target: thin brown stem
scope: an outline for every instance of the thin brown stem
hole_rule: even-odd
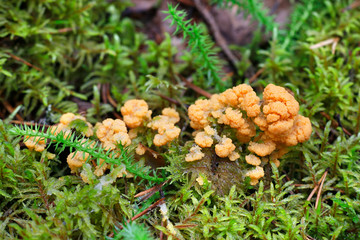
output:
[[[212,95],[206,91],[190,82],[185,78],[180,75],[179,76],[185,84],[186,85],[190,88],[194,90],[196,92],[208,98],[210,98]]]
[[[265,68],[262,68],[258,70],[249,80],[249,84],[252,84],[265,70]]]
[[[38,71],[42,71],[42,69],[36,66],[21,58],[11,53],[7,52],[6,54],[8,55],[15,60],[23,63],[28,66],[37,70]]]
[[[310,194],[307,199],[307,201],[310,201],[312,197],[316,192],[319,187],[319,185],[323,180],[326,176],[327,174],[327,169],[320,179],[316,184],[314,188]]]
[[[315,208],[316,210],[320,199],[321,193],[325,179],[328,172],[328,171],[327,169],[323,175],[320,186],[317,196],[315,206]]]
[[[227,44],[226,41],[222,35],[218,26],[214,18],[207,8],[202,2],[201,0],[194,0],[195,5],[197,9],[201,14],[205,20],[208,24],[216,42],[220,47],[229,61],[233,69],[236,70],[237,68],[236,66],[238,61],[234,54],[232,53]]]
[[[162,198],[160,199],[151,205],[146,209],[140,213],[135,215],[135,216],[131,218],[131,221],[133,221],[139,218],[155,208],[159,205],[165,202],[165,198]],[[128,222],[130,222],[129,220]]]
[[[6,109],[10,114],[14,112],[15,108],[12,107],[8,101],[2,99],[2,101],[1,101],[4,106]],[[15,116],[17,119],[17,120],[21,121],[24,121],[24,119],[17,113]]]

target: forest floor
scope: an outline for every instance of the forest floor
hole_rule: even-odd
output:
[[[259,0],[124,0],[44,1],[8,0],[0,5],[0,239],[351,239],[360,239],[360,9],[360,1],[340,0],[325,1]]]

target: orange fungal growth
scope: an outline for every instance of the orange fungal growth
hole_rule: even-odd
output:
[[[179,113],[174,109],[172,108],[164,108],[162,111],[162,115],[168,117],[168,121],[175,124],[176,123],[180,121]]]
[[[294,123],[295,117],[297,116],[299,109],[299,104],[292,95],[283,88],[272,84],[270,84],[264,89],[263,98],[264,102],[263,109],[264,116],[267,122],[267,131],[272,134],[279,135],[283,134],[290,130]]]
[[[246,156],[245,159],[247,163],[251,165],[258,166],[262,163],[261,162],[260,158],[252,154],[250,154]]]
[[[196,180],[201,187],[204,183],[204,180],[202,176],[198,176],[196,179]]]
[[[105,164],[105,160],[103,159],[99,159],[99,163],[96,167],[94,173],[94,174],[99,177],[100,176],[104,175],[105,171],[111,167],[106,163]]]
[[[276,167],[279,167],[280,165],[280,161],[278,159],[274,159],[270,161],[275,164]]]
[[[206,126],[204,129],[205,133],[211,136],[215,135],[216,134],[216,130],[215,129],[210,127],[211,126]]]
[[[69,154],[67,158],[67,162],[71,170],[71,173],[76,173],[79,168],[83,166],[83,165],[87,160],[90,156],[89,154],[81,151],[79,151],[75,153],[75,152]]]
[[[236,133],[237,139],[241,142],[246,143],[250,141],[252,137],[254,137],[256,134],[256,128],[254,124],[248,119],[246,119],[243,125],[236,129]]]
[[[235,149],[236,148],[234,144],[233,144],[231,139],[226,137],[227,136],[223,136],[223,137],[219,143],[215,145],[215,151],[218,156],[222,158],[228,157]]]
[[[33,137],[25,136],[24,143],[28,149],[29,148],[31,150],[36,150],[34,151],[40,152],[44,151],[46,146],[46,142],[45,138],[35,137]],[[34,130],[33,131],[34,133]]]
[[[87,122],[85,117],[71,113],[65,113],[60,117],[60,121],[59,124],[56,125],[51,127],[52,133],[55,135],[60,134],[58,133],[63,132],[65,138],[67,138],[71,133],[71,129],[69,125],[75,120],[79,120],[77,119],[84,121],[87,125],[88,127],[85,133],[82,133],[87,137],[89,137],[93,135],[93,127],[91,123]]]
[[[258,182],[260,178],[264,177],[264,171],[262,167],[256,166],[256,168],[247,172],[246,175],[247,176],[249,176],[251,180],[250,179],[250,184],[252,185],[256,185]]]
[[[242,113],[238,110],[234,110],[231,108],[226,108],[225,113],[225,114],[221,116],[218,122],[223,124],[228,125],[232,128],[239,128],[244,125],[245,121],[242,117]]]
[[[153,140],[153,143],[157,146],[163,146],[177,138],[180,134],[181,130],[177,127],[174,124],[178,122],[180,119],[179,115],[176,111],[175,109],[170,108],[166,108],[162,110],[162,115],[160,115],[152,119],[152,121],[148,123],[147,127],[148,127],[159,132],[156,134]]]
[[[196,100],[195,104],[191,105],[188,110],[188,115],[191,121],[190,122],[191,127],[195,129],[195,130],[200,129],[202,129],[211,123],[207,120],[207,118],[210,113],[211,108],[210,101],[208,100],[201,100]]]
[[[310,119],[300,115],[298,115],[295,119],[295,121],[291,131],[290,132],[283,141],[279,141],[284,143],[289,146],[294,146],[298,144],[299,143],[307,141],[310,137],[312,130]]]
[[[248,117],[256,117],[260,112],[260,99],[253,90],[252,87],[246,84],[242,84],[233,88],[234,93],[235,93],[238,98],[238,102],[242,110],[246,111]]]
[[[135,128],[139,127],[143,125],[144,121],[150,119],[152,111],[148,111],[148,105],[144,100],[132,99],[134,100],[129,100],[125,102],[124,106],[121,108],[121,112],[123,116],[124,120],[124,121],[129,128]]]
[[[234,151],[230,153],[228,157],[230,161],[234,161],[240,158],[240,154],[238,152]]]
[[[129,136],[131,140],[136,138],[138,136],[139,130],[140,129],[136,128],[134,129],[130,129],[128,133]]]
[[[279,159],[288,152],[288,147],[307,141],[310,137],[312,130],[310,119],[298,114],[299,110],[299,104],[291,94],[284,88],[270,84],[264,89],[262,102],[256,94],[252,87],[246,84],[241,84],[218,94],[213,94],[209,100],[197,100],[194,104],[189,107],[188,112],[190,120],[190,126],[196,130],[195,139],[197,146],[197,153],[203,148],[208,148],[213,146],[213,142],[216,141],[214,149],[217,156],[221,158],[227,158],[231,161],[235,161],[240,158],[240,154],[234,150],[238,147],[240,149],[243,144],[247,144],[247,150],[251,152],[245,158],[247,164],[257,167],[253,170],[249,171],[247,175],[251,178],[251,184],[255,185],[264,174],[262,166],[271,162],[277,166],[281,165]],[[201,158],[190,158],[193,161],[202,159]]]
[[[219,97],[220,102],[228,106],[236,107],[237,106],[239,102],[238,101],[238,97],[234,91],[233,89],[227,89],[226,91],[220,94],[220,99]]]
[[[97,124],[97,128],[96,135],[102,143],[103,147],[107,149],[114,149],[116,148],[116,144],[120,143],[124,146],[126,146],[130,145],[131,141],[131,140],[127,132],[127,129],[125,124],[122,120],[118,119],[114,120],[109,118],[100,123]]]
[[[85,162],[89,159],[90,159],[90,155],[87,153],[80,151],[76,151],[78,152],[73,152],[69,154],[67,158],[67,162],[71,170],[71,173],[75,173],[79,170],[78,169],[82,167]],[[89,146],[92,147],[95,145],[95,142],[91,142]],[[85,139],[80,142],[83,144],[87,143]]]
[[[60,123],[64,124],[65,125],[69,125],[72,121],[76,119],[80,119],[85,120],[85,118],[81,116],[77,116],[73,113],[67,113],[63,114],[60,118]]]
[[[199,145],[199,146],[203,148],[206,147],[211,147],[213,143],[213,141],[212,137],[205,132],[203,131],[199,132],[198,132],[195,137],[195,143]]]
[[[138,145],[135,151],[136,153],[136,154],[140,155],[140,156],[145,154],[146,150],[146,149],[142,144],[138,144]]]
[[[270,141],[265,141],[262,143],[250,142],[248,148],[251,152],[255,153],[258,155],[263,157],[269,155],[276,149],[276,145],[273,141],[269,140]]]
[[[190,148],[190,152],[186,155],[185,160],[185,161],[190,162],[202,159],[205,155],[205,154],[201,152],[201,148],[200,147],[196,145],[197,146],[194,146]]]
[[[262,101],[256,94],[252,87],[246,84],[241,84],[218,94],[214,94],[208,99],[200,99],[188,107],[188,116],[190,120],[190,126],[195,130],[192,134],[194,143],[185,157],[185,162],[202,161],[198,163],[190,163],[186,165],[197,169],[201,167],[212,174],[201,173],[214,184],[215,171],[229,171],[229,179],[233,180],[234,175],[238,177],[237,181],[241,181],[246,176],[251,178],[250,184],[255,186],[264,175],[264,168],[273,162],[275,166],[280,167],[280,159],[289,151],[289,147],[308,140],[312,132],[312,126],[309,118],[299,115],[299,104],[291,94],[284,88],[270,84],[265,87]],[[121,153],[116,151],[118,144],[125,146],[132,144],[136,154],[136,160],[147,160],[149,154],[145,154],[147,150],[151,153],[151,141],[148,147],[140,143],[148,143],[147,134],[155,129],[156,133],[152,141],[156,147],[165,146],[179,137],[182,130],[175,125],[180,121],[180,114],[173,108],[163,108],[161,115],[151,118],[152,112],[145,101],[140,99],[134,99],[125,102],[121,110],[124,120],[108,118],[95,126],[97,137],[105,151],[111,151],[109,156],[116,157]],[[59,124],[50,128],[53,135],[63,132],[65,138],[72,133],[71,127],[74,120],[83,120],[88,127],[84,134],[87,138],[93,135],[93,126],[83,117],[69,112],[61,116]],[[69,154],[67,161],[72,173],[77,173],[79,168],[92,157],[87,153],[79,151]],[[25,145],[30,149],[37,151],[44,151],[46,144],[45,138],[25,136]],[[93,161],[94,174],[101,177],[110,166],[104,159],[99,159],[97,165]],[[133,175],[127,172],[125,166],[120,165],[115,172],[110,173],[121,176],[132,177]],[[84,170],[80,175],[85,181],[89,181]],[[196,179],[201,186],[204,180],[201,176]],[[188,126],[184,123],[184,129]],[[246,156],[244,162],[242,156]],[[224,186],[222,181],[219,185]],[[240,174],[245,171],[245,175]]]

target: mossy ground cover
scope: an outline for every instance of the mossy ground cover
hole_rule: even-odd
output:
[[[212,1],[227,8],[237,6],[261,23],[252,41],[246,46],[229,46],[232,52],[242,56],[232,68],[193,5],[180,5],[190,17],[171,6],[166,13],[179,31],[175,34],[162,33],[160,40],[148,33],[146,22],[159,9],[159,3],[144,13],[148,18],[129,13],[132,1],[24,1],[2,1],[0,10],[0,239],[7,239],[195,239],[360,239],[360,77],[359,73],[360,11],[358,1],[294,1],[288,25],[280,29],[256,1]],[[200,187],[191,173],[199,169],[213,171],[214,179],[229,178],[220,163],[214,167],[211,160],[190,170],[184,160],[188,150],[185,143],[192,138],[186,110],[203,92],[214,93],[242,83],[248,83],[259,93],[270,83],[286,87],[300,103],[300,113],[311,120],[313,131],[310,140],[293,148],[283,157],[279,169],[273,164],[266,169],[266,175],[256,187],[241,179],[233,178],[236,183],[214,189],[215,183],[205,181]],[[83,166],[89,177],[89,184],[83,182],[79,175],[71,174],[66,162],[66,155],[78,146],[68,139],[51,145],[42,153],[29,151],[24,145],[20,132],[14,129],[15,124],[24,123],[30,125],[39,124],[38,132],[46,132],[46,126],[57,122],[63,112],[81,113],[92,123],[120,116],[119,112],[125,101],[133,98],[146,99],[154,113],[159,114],[164,107],[176,107],[182,119],[180,126],[183,130],[179,139],[164,147],[153,146],[151,133],[140,137],[161,160],[153,160],[148,165],[157,166],[156,176],[150,167],[132,163],[135,148],[130,147],[120,160],[142,174],[135,178],[117,178],[109,173],[106,179],[97,177],[92,173],[90,163]],[[175,38],[183,35],[187,47],[180,51]],[[153,195],[146,197],[136,195],[151,188]],[[91,149],[93,154],[106,154],[98,149]],[[265,35],[270,36],[264,44],[259,42]],[[249,73],[256,73],[256,78],[249,77]],[[198,89],[188,84],[189,79]]]

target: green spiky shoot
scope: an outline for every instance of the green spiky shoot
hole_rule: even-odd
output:
[[[149,167],[142,166],[137,162],[133,160],[133,158],[124,147],[120,143],[118,146],[120,150],[106,150],[97,142],[83,137],[79,137],[72,133],[66,136],[61,131],[58,135],[53,135],[51,127],[45,130],[45,127],[40,128],[36,124],[35,127],[30,127],[25,125],[15,126],[10,130],[11,135],[23,136],[25,141],[30,137],[34,137],[37,139],[49,139],[51,144],[55,144],[55,149],[61,152],[67,147],[69,147],[71,152],[75,149],[75,151],[81,151],[89,154],[92,158],[97,160],[99,166],[101,158],[107,163],[111,165],[111,169],[115,165],[125,164],[127,171],[142,179],[152,182],[162,182],[167,179],[158,177],[157,178],[155,171],[151,171]]]

